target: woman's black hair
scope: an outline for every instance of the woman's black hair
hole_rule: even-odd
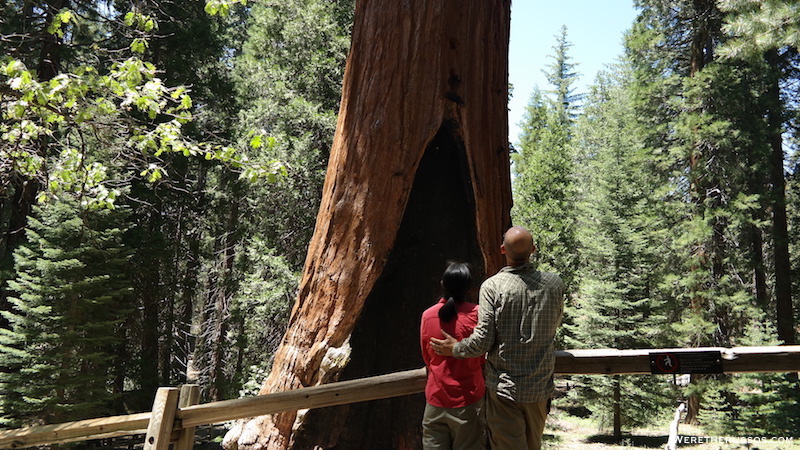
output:
[[[444,272],[442,278],[442,286],[444,290],[444,296],[448,301],[441,307],[438,313],[439,317],[442,322],[448,322],[454,319],[457,314],[456,305],[462,303],[466,300],[468,291],[471,287],[472,277],[470,266],[466,263],[456,262],[450,262]]]

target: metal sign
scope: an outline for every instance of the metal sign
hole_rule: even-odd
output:
[[[720,351],[702,351],[700,352],[688,352],[650,353],[649,355],[652,374],[706,374],[723,373],[722,359]]]

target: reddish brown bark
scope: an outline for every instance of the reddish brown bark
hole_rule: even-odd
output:
[[[420,313],[436,299],[439,278],[448,258],[472,261],[480,276],[496,271],[502,263],[498,249],[503,231],[510,225],[511,198],[507,130],[509,0],[467,2],[454,0],[382,1],[358,1],[350,53],[345,73],[341,106],[316,228],[309,247],[299,294],[285,335],[262,393],[281,391],[311,385],[422,366],[417,335]],[[419,448],[419,425],[425,399],[417,396],[312,411],[305,415],[285,414],[255,419],[225,441],[230,448],[236,436],[240,448]],[[328,350],[351,345],[350,362],[343,368],[320,368]]]

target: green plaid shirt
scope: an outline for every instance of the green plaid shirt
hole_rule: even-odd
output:
[[[558,275],[537,270],[530,263],[522,266],[506,266],[483,283],[480,290],[478,324],[472,335],[457,343],[453,349],[454,356],[458,358],[476,357],[487,353],[486,378],[486,389],[495,389],[499,396],[521,403],[542,401],[551,397],[554,389],[553,377],[554,363],[554,336],[562,317],[565,286]]]

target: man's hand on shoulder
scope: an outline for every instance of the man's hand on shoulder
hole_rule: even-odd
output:
[[[435,353],[441,356],[453,356],[453,349],[454,345],[458,342],[455,338],[450,335],[443,330],[442,329],[442,333],[445,337],[445,339],[430,338],[429,346],[433,349]]]

